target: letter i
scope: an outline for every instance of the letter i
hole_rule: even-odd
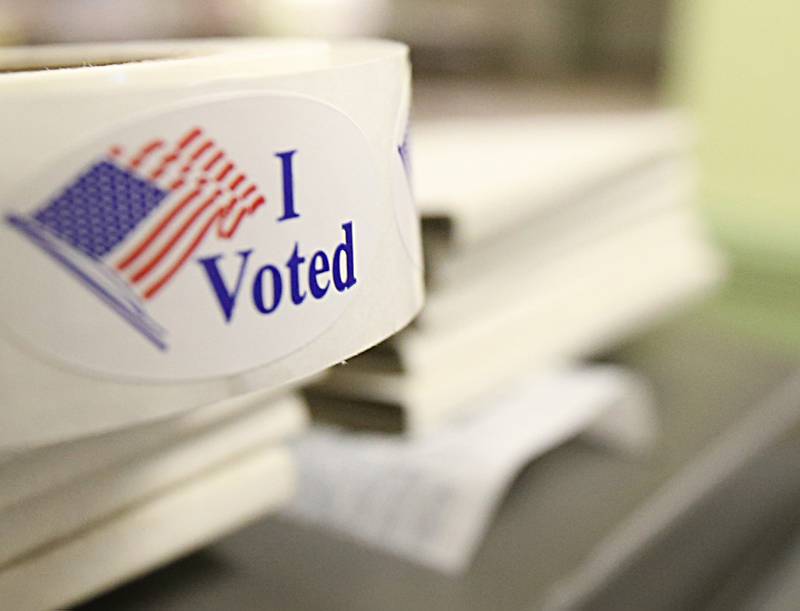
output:
[[[278,222],[301,216],[294,210],[294,198],[293,163],[292,159],[297,150],[292,150],[275,154],[276,157],[280,158],[282,167],[283,195],[283,203],[284,213],[278,220]]]

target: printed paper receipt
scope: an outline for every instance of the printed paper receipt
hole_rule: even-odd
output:
[[[357,539],[446,572],[457,572],[466,568],[490,522],[492,514],[519,469],[529,461],[583,431],[627,448],[639,449],[652,439],[653,424],[647,391],[639,379],[622,370],[607,366],[537,375],[504,390],[502,394],[484,398],[469,411],[470,415],[424,438],[413,440],[374,434],[354,434],[330,428],[317,428],[297,443],[296,454],[299,470],[298,492],[286,515],[326,525]]]

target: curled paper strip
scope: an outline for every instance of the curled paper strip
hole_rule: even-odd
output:
[[[5,136],[0,155],[0,255],[4,263],[0,365],[0,450],[67,439],[156,418],[235,395],[291,382],[356,354],[402,328],[419,309],[422,299],[418,228],[405,171],[404,139],[408,119],[410,78],[406,47],[391,42],[212,41],[15,49],[0,51],[0,120]]]
[[[496,392],[473,399],[467,404],[461,417],[423,437],[408,438],[372,433],[354,433],[330,427],[316,427],[296,442],[294,454],[298,467],[298,491],[284,513],[290,518],[324,526],[355,540],[446,573],[457,574],[467,569],[507,489],[524,465],[581,433],[614,448],[635,453],[646,451],[657,434],[650,392],[644,380],[626,370],[605,365],[581,368],[544,371],[524,377]]]

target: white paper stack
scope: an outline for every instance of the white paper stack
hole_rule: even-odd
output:
[[[59,608],[91,596],[185,554],[287,502],[294,491],[295,471],[285,443],[305,428],[307,418],[304,403],[295,395],[258,393],[198,409],[180,417],[99,436],[5,456],[0,463],[0,598],[4,609]]]
[[[309,390],[312,407],[321,418],[355,425],[422,432],[438,426],[473,398],[538,367],[557,365],[591,355],[621,341],[715,284],[721,274],[722,264],[707,243],[691,211],[693,180],[689,159],[690,137],[680,118],[665,112],[642,112],[638,114],[570,115],[485,120],[441,120],[417,125],[413,135],[413,168],[417,199],[421,207],[428,277],[428,302],[415,324],[377,347],[333,370],[333,374]]]

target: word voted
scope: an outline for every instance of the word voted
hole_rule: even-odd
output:
[[[295,242],[292,252],[285,264],[285,272],[270,263],[259,266],[248,283],[251,287],[252,304],[261,314],[271,314],[281,305],[285,292],[293,305],[303,304],[309,293],[315,299],[322,299],[328,292],[332,284],[336,291],[343,292],[356,284],[354,261],[352,221],[341,225],[344,232],[344,241],[338,245],[330,257],[322,250],[318,250],[308,259],[300,253],[299,243]],[[239,268],[234,282],[226,282],[220,269],[220,262],[224,256],[220,254],[197,260],[203,267],[221,308],[226,322],[230,322],[243,284],[253,249],[239,251]],[[301,269],[308,260],[307,270]]]

